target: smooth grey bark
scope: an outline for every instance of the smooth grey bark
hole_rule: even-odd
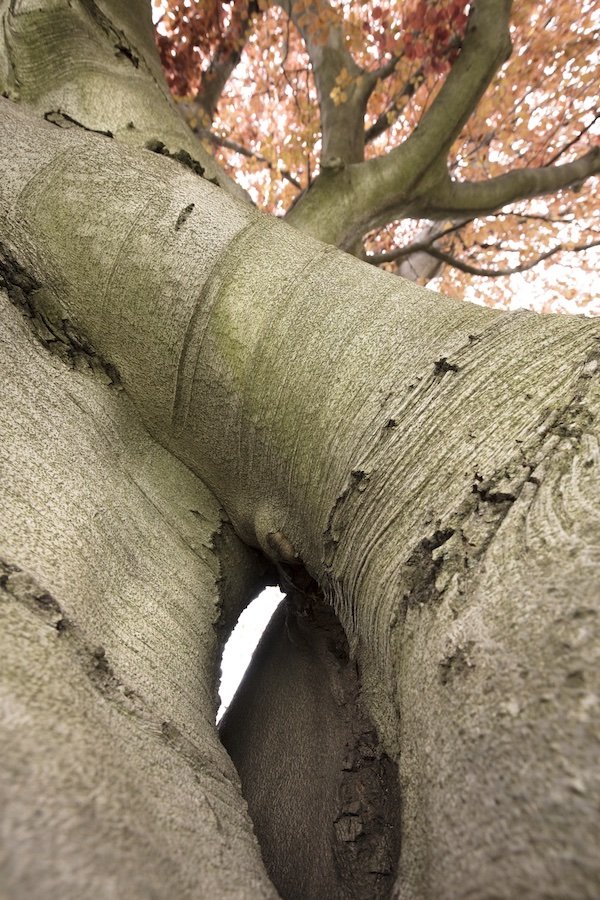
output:
[[[7,159],[0,200],[5,276],[18,264],[40,287],[40,303],[49,322],[69,318],[117,372],[125,391],[154,437],[214,490],[242,539],[279,564],[301,562],[325,589],[340,618],[361,671],[362,697],[389,755],[398,762],[402,800],[402,847],[395,895],[402,898],[510,897],[592,898],[597,892],[598,786],[598,549],[600,541],[598,322],[583,319],[500,313],[441,297],[372,268],[252,210],[172,160],[116,146],[114,141],[43,125],[4,102],[1,148]]]
[[[235,537],[214,497],[191,472],[151,439],[124,393],[118,391],[96,357],[83,352],[72,353],[73,369],[48,349],[57,344],[39,317],[25,318],[0,290],[0,576],[1,664],[0,713],[2,850],[0,860],[2,895],[8,898],[107,898],[276,896],[265,875],[234,770],[215,733],[216,671],[225,628],[264,580],[264,566]]]
[[[184,151],[205,168],[206,174],[235,196],[248,199],[245,191],[223,172],[180,115],[166,85],[155,43],[150,4],[143,0],[43,0],[0,0],[0,92],[60,126],[110,132],[118,141],[130,146],[142,147],[161,140],[172,153]]]

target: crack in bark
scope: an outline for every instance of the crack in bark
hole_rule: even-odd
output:
[[[447,357],[442,357],[434,362],[434,374],[441,377],[448,372],[459,372],[459,366],[455,364],[448,361]]]
[[[119,374],[115,366],[102,358],[69,319],[50,312],[50,292],[30,273],[18,262],[6,246],[0,242],[0,288],[4,288],[12,304],[19,309],[28,323],[34,336],[44,348],[57,357],[70,368],[92,375],[102,383],[117,390],[121,390],[122,386]]]
[[[179,231],[181,227],[185,224],[195,207],[195,203],[190,203],[189,205],[182,209],[177,218],[174,230]]]
[[[144,703],[134,690],[125,686],[123,682],[118,679],[108,661],[104,647],[100,646],[92,647],[83,640],[73,622],[69,620],[58,601],[49,591],[42,587],[32,575],[18,566],[0,558],[0,588],[6,596],[24,606],[56,631],[59,637],[65,636],[69,639],[71,647],[93,685],[105,698],[114,701],[128,712],[142,715]]]
[[[129,60],[137,70],[138,67],[139,69],[140,61],[139,57],[135,54],[130,46],[119,41],[115,46],[116,50],[116,56],[123,56]]]
[[[20,604],[51,628],[56,630],[58,639],[68,642],[65,646],[77,661],[94,689],[103,699],[112,704],[123,714],[137,718],[147,730],[154,732],[161,739],[172,746],[176,753],[188,764],[195,773],[208,772],[216,779],[225,782],[226,777],[209,757],[205,754],[172,722],[158,720],[138,692],[123,682],[115,672],[109,660],[105,647],[100,645],[92,646],[83,639],[74,623],[68,619],[60,604],[50,592],[41,586],[31,574],[17,565],[0,557],[0,603],[10,601]]]
[[[107,130],[103,130],[91,128],[85,125],[59,108],[59,109],[47,111],[44,115],[44,120],[58,127],[65,129],[72,127],[77,127],[88,132],[101,135],[110,138],[114,138],[113,132]]]
[[[70,628],[69,622],[57,600],[46,590],[39,585],[33,577],[18,566],[0,558],[0,588],[12,599],[24,605],[51,627],[55,628],[60,635]]]
[[[405,623],[409,609],[439,603],[443,598],[444,586],[440,581],[441,570],[444,565],[448,548],[458,537],[454,527],[435,530],[431,535],[420,540],[411,553],[402,567],[399,579],[399,602],[391,617],[390,624],[391,630]]]
[[[114,26],[110,20],[102,11],[94,0],[80,0],[82,8],[87,12],[89,16],[109,38],[116,50],[115,56],[122,56],[128,60],[137,69],[143,59],[140,54],[136,51],[123,32]]]
[[[323,560],[325,569],[330,571],[341,536],[341,523],[335,521],[341,517],[345,506],[355,492],[360,493],[364,492],[368,485],[370,473],[361,468],[351,470],[347,485],[337,498],[330,512],[325,530],[323,534]],[[397,426],[395,420],[390,419],[385,427],[389,428]]]
[[[105,648],[101,645],[91,646],[81,637],[76,626],[67,617],[60,604],[50,592],[41,586],[31,574],[15,564],[0,558],[0,596],[21,604],[57,632],[57,638],[67,639],[71,650],[94,688],[105,700],[115,704],[120,711],[143,720],[148,727],[173,746],[180,755],[196,770],[214,769],[214,764],[170,721],[157,722],[141,696],[118,677],[109,661]]]

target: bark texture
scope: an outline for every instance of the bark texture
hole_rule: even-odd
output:
[[[276,896],[266,877],[239,790],[237,776],[215,731],[216,671],[222,637],[221,623],[236,618],[245,599],[264,579],[264,568],[235,538],[212,494],[180,463],[150,439],[126,397],[94,358],[78,349],[67,366],[71,344],[49,353],[60,342],[33,311],[27,318],[0,291],[0,410],[0,598],[2,678],[0,713],[2,840],[0,876],[4,895],[11,898],[107,898]],[[27,279],[14,274],[10,290],[14,302],[27,288]]]
[[[498,313],[436,295],[374,269],[258,213],[170,158],[118,146],[114,141],[41,124],[5,101],[0,151],[8,160],[0,194],[3,278],[13,293],[25,277],[50,331],[68,320],[98,360],[105,360],[153,437],[214,490],[241,538],[278,564],[302,564],[325,590],[348,636],[350,653],[360,666],[363,700],[390,757],[399,764],[402,805],[402,845],[395,896],[408,900],[434,898],[595,897],[598,883],[598,614],[600,499],[598,426],[600,325],[586,319]],[[295,878],[301,880],[307,861],[295,860]],[[228,885],[218,885],[213,896],[227,896]],[[214,824],[214,841],[228,841]],[[251,891],[268,891],[258,879]]]

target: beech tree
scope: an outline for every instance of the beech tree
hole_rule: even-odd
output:
[[[2,0],[0,228],[2,411],[0,553],[2,696],[2,888],[12,898],[214,897],[591,898],[598,894],[598,670],[600,325],[595,319],[490,309],[439,295],[344,252],[410,194],[424,216],[495,210],[514,199],[581,182],[598,170],[598,153],[469,183],[447,174],[447,153],[509,52],[509,5],[505,0],[477,0],[444,80],[416,130],[387,155],[322,168],[285,223],[258,211],[202,145],[168,90],[157,52],[150,6],[145,0]],[[264,584],[277,581],[289,590],[219,735],[215,726],[216,676],[222,644],[240,612]],[[347,55],[334,21],[314,53]],[[319,99],[333,117],[351,113],[353,100],[330,106],[322,89]]]
[[[234,176],[240,178],[262,208],[309,228],[316,236],[334,240],[374,263],[425,284],[434,276],[438,289],[495,306],[509,304],[518,288],[520,304],[546,311],[598,310],[597,294],[582,273],[594,273],[598,232],[594,224],[596,205],[594,186],[555,164],[578,161],[593,149],[598,132],[595,50],[597,9],[594,3],[524,2],[511,11],[508,33],[490,21],[484,26],[491,41],[489,51],[477,50],[481,65],[489,65],[478,86],[465,57],[465,72],[457,68],[425,125],[428,150],[422,157],[422,167],[401,164],[416,141],[407,140],[432,106],[461,47],[469,8],[462,0],[385,0],[381,3],[269,3],[157,0],[159,48],[171,89],[190,125]],[[360,222],[360,205],[348,193],[368,190],[367,179],[382,166],[387,170],[387,195],[376,203],[376,222]],[[337,185],[344,185],[345,211],[333,231],[329,222],[326,182],[337,195]],[[455,102],[443,127],[438,112],[449,94]],[[509,32],[512,51],[499,67],[495,61]],[[442,203],[451,182],[461,190]],[[543,170],[543,183],[535,185],[533,169]],[[533,287],[525,296],[525,277]]]

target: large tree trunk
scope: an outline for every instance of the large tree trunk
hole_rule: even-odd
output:
[[[270,873],[285,871],[286,884],[309,883],[307,896],[336,896],[359,856],[366,864],[355,880],[367,886],[387,867],[360,849],[369,835],[369,804],[338,808],[338,784],[352,768],[331,765],[347,732],[378,732],[368,750],[387,772],[386,755],[399,767],[402,847],[394,895],[402,898],[595,897],[598,889],[598,598],[600,533],[598,323],[580,318],[504,314],[449,300],[376,270],[253,210],[179,162],[96,135],[47,124],[1,101],[0,270],[5,291],[2,308],[2,564],[3,754],[2,799],[8,836],[1,861],[10,897],[272,896],[233,768],[213,728],[215,668],[222,635],[265,576],[265,557],[296,585],[317,581],[342,623],[355,670],[329,681],[323,622],[307,618],[296,681],[281,672],[284,622],[274,622],[267,662],[248,677],[244,702],[260,711],[261,732],[283,735],[277,750],[299,774],[287,781],[269,761],[272,749],[234,706],[229,718],[232,749],[250,808],[266,820],[265,862]],[[324,836],[315,833],[314,808],[332,819],[320,886],[305,875]],[[293,809],[299,838],[277,842],[277,809]],[[297,801],[303,782],[312,777],[322,786],[324,805],[307,787],[307,803]],[[326,736],[313,707],[318,702],[336,722]],[[311,764],[327,741],[331,746],[318,775]],[[335,834],[353,847],[341,857]],[[284,738],[309,731],[303,743]],[[349,713],[346,696],[361,697]],[[236,531],[223,524],[219,504]]]
[[[211,494],[188,469],[150,439],[125,395],[108,386],[110,378],[93,357],[74,356],[75,372],[37,343],[28,324],[43,332],[41,319],[26,320],[2,295],[1,302],[0,589],[2,695],[1,720],[2,895],[10,898],[167,897],[276,896],[265,877],[247,816],[240,803],[237,777],[215,731],[216,669],[222,633],[261,582],[263,566],[235,537]]]

